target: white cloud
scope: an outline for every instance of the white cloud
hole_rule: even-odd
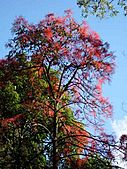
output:
[[[127,134],[127,116],[124,116],[123,119],[118,120],[114,120],[112,123],[112,127],[116,135],[117,139],[119,139],[122,134]],[[122,159],[122,154],[121,154],[118,152],[116,152],[117,159],[116,159],[118,163],[119,166],[125,168],[123,169],[127,169],[127,162],[124,162],[120,159]]]
[[[114,120],[112,123],[112,127],[118,139],[119,139],[122,134],[127,134],[127,116],[124,116],[124,118],[119,120]]]

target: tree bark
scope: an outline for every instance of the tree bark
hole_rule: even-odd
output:
[[[53,124],[54,122],[53,129],[53,169],[57,169],[58,168],[57,165],[57,154],[56,150],[57,144],[57,136],[56,138],[57,132],[57,123],[56,118],[56,114],[54,111],[54,120]]]

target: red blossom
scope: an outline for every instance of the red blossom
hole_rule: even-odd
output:
[[[44,30],[44,34],[46,37],[46,38],[50,40],[53,36],[53,34],[51,28],[47,27],[49,28],[45,28]]]
[[[23,118],[25,116],[23,114],[20,114],[16,115],[10,118],[6,118],[2,120],[1,119],[1,123],[3,127],[7,127],[9,123],[11,123],[15,125],[19,124],[18,123],[17,121]]]

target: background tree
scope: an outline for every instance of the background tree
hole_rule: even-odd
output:
[[[33,168],[38,165],[33,161],[35,161],[39,164],[41,160],[43,161],[40,167],[47,167],[55,169],[64,165],[83,156],[87,159],[91,154],[98,153],[100,157],[113,158],[111,144],[114,148],[114,139],[103,133],[102,135],[104,119],[112,116],[112,107],[107,99],[102,96],[102,85],[105,81],[109,81],[114,67],[114,58],[113,53],[108,50],[109,46],[108,43],[103,43],[97,33],[89,29],[88,25],[84,22],[80,25],[72,18],[71,11],[67,10],[65,17],[55,17],[54,14],[49,14],[38,24],[34,25],[27,22],[24,18],[19,17],[15,22],[12,29],[14,36],[10,41],[7,46],[10,47],[10,51],[6,59],[0,61],[0,74],[1,81],[0,85],[1,95],[1,109],[2,119],[1,121],[2,127],[7,129],[7,132],[3,132],[3,138],[6,138],[5,146],[3,153],[10,154],[10,148],[14,146],[15,148],[15,142],[19,141],[18,146],[22,144],[21,152],[12,151],[11,158],[19,156],[17,158],[26,162],[24,163],[17,163],[21,165],[17,168],[22,168],[27,163],[33,162]],[[92,132],[95,131],[101,135],[99,136],[95,136],[86,130],[86,127],[90,127]],[[12,130],[8,127],[9,122],[13,125]],[[14,160],[14,166],[16,166],[17,160]],[[7,143],[11,143],[9,149]],[[25,154],[20,153],[26,152]]]
[[[82,8],[83,15],[86,17],[91,14],[96,16],[100,18],[102,18],[106,16],[116,16],[120,11],[119,7],[120,8],[122,8],[124,12],[125,17],[127,14],[127,1],[125,0],[110,0],[112,1],[108,0],[77,0],[77,5],[81,8]]]

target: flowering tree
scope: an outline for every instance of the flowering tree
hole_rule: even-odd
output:
[[[11,123],[16,129],[13,130],[16,138],[17,137],[17,125],[21,132],[19,135],[21,139],[20,144],[26,138],[24,133],[30,133],[28,139],[34,134],[36,135],[41,134],[38,139],[35,136],[31,144],[37,151],[29,150],[33,153],[31,158],[29,154],[27,161],[29,162],[41,154],[43,154],[42,158],[51,166],[55,169],[69,163],[75,159],[80,159],[80,155],[84,156],[85,160],[95,153],[99,153],[99,156],[106,157],[112,159],[113,157],[111,151],[111,143],[114,144],[114,139],[103,133],[103,128],[104,120],[112,116],[112,107],[107,98],[104,98],[102,94],[102,84],[106,81],[110,81],[110,77],[113,72],[114,66],[114,58],[113,53],[108,50],[109,46],[108,43],[103,43],[98,34],[90,29],[85,21],[80,25],[72,18],[71,11],[67,10],[64,17],[57,17],[53,14],[48,14],[38,25],[30,24],[22,17],[17,18],[12,29],[14,36],[6,46],[10,47],[10,51],[5,60],[1,60],[0,65],[0,76],[1,80],[0,87],[1,93],[0,97],[1,107],[2,118],[1,123],[4,128],[9,128],[8,124]],[[93,136],[94,131],[100,134],[100,136]],[[90,128],[91,133],[87,131],[88,127]]]

